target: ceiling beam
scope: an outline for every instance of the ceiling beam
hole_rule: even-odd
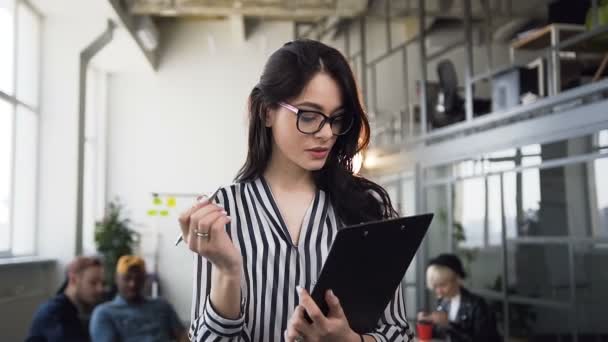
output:
[[[367,2],[359,0],[339,0],[330,6],[325,6],[321,4],[318,6],[309,6],[299,5],[295,7],[289,2],[278,4],[266,4],[262,3],[250,4],[246,2],[227,2],[222,5],[212,5],[205,1],[195,0],[159,1],[141,0],[134,0],[131,5],[130,12],[136,15],[181,16],[226,17],[233,15],[263,17],[267,19],[291,19],[296,18],[300,19],[325,17],[329,16],[348,17],[354,17],[359,15],[365,11]]]
[[[242,15],[231,15],[229,18],[231,29],[231,34],[233,43],[239,45],[245,42],[246,38],[246,30],[244,18]]]
[[[150,50],[147,49],[137,35],[137,25],[136,18],[131,14],[126,11],[123,7],[120,0],[108,0],[117,14],[120,20],[136,43],[150,64],[153,70],[157,71],[159,60],[158,49]]]

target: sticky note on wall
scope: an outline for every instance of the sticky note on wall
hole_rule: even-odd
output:
[[[168,197],[167,200],[167,207],[172,208],[176,206],[176,201],[175,197]]]

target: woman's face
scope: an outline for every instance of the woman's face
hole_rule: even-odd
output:
[[[455,276],[448,277],[437,282],[433,285],[433,290],[437,298],[444,298],[449,299],[457,295],[460,291],[460,284],[457,277]]]
[[[305,134],[298,130],[297,125],[298,116],[288,109],[280,106],[276,109],[268,112],[266,126],[271,127],[273,136],[273,154],[281,154],[272,158],[278,157],[283,160],[287,160],[305,170],[312,171],[322,169],[338,137],[333,134],[329,123],[325,124],[321,130],[313,134]],[[289,99],[286,103],[301,110],[309,110],[321,112],[328,116],[343,114],[342,92],[337,82],[332,79],[328,74],[321,72],[315,75],[305,87],[299,96]]]

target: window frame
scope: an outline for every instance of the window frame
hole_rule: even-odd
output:
[[[38,201],[40,188],[39,184],[40,168],[39,164],[40,160],[40,124],[41,120],[40,103],[42,98],[41,93],[42,57],[43,53],[42,49],[43,23],[44,16],[28,0],[8,0],[12,2],[13,28],[13,40],[12,53],[13,57],[12,74],[12,88],[9,93],[0,89],[0,99],[7,102],[11,108],[10,113],[12,119],[11,136],[11,147],[9,163],[9,178],[11,181],[9,185],[9,191],[8,250],[0,250],[0,258],[4,258],[37,254],[38,248],[38,241],[34,238],[32,252],[27,254],[15,254],[13,248],[15,201],[15,187],[17,140],[17,127],[19,107],[26,109],[35,115],[37,120],[36,135],[36,150],[35,154],[36,166],[34,184],[34,200],[32,206],[35,217],[33,229],[35,236],[38,230],[39,217],[38,212]],[[20,41],[19,22],[19,11],[23,9],[29,11],[38,22],[39,26],[37,34],[37,47],[38,55],[36,60],[37,66],[37,88],[37,96],[35,105],[29,103],[19,95],[19,45]]]

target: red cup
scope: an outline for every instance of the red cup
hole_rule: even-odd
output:
[[[421,321],[416,324],[417,332],[417,333],[419,340],[431,340],[432,338],[432,323],[424,321]]]

